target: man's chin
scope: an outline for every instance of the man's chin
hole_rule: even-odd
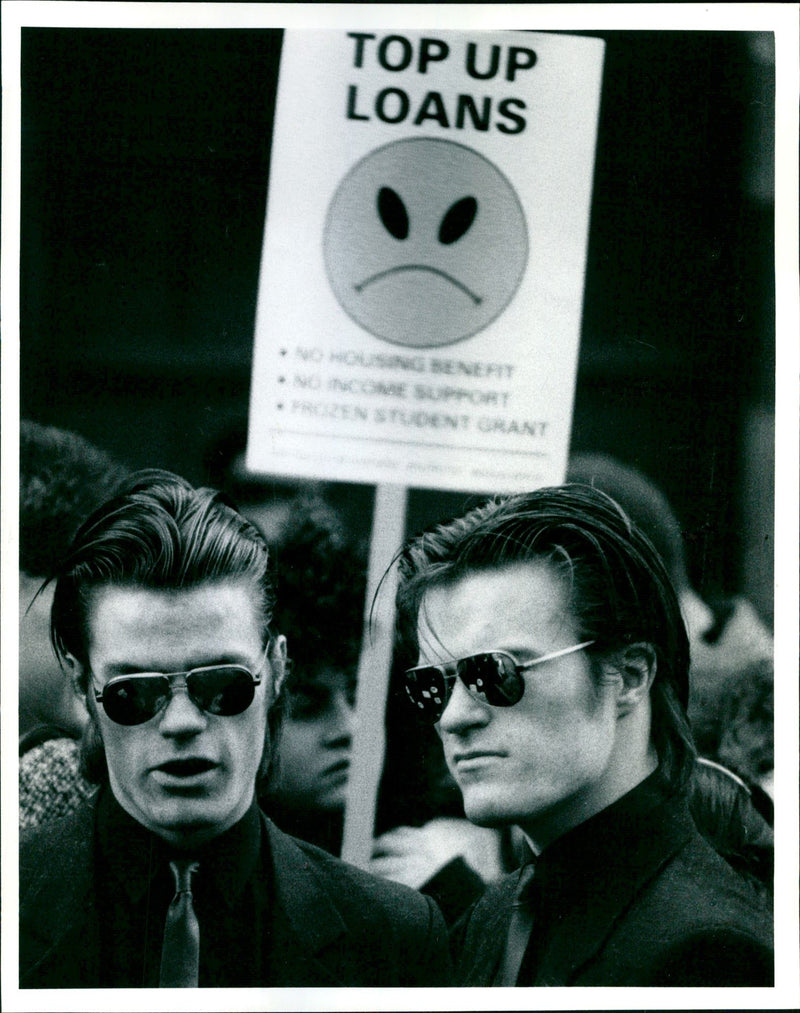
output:
[[[229,829],[243,814],[237,806],[234,810],[230,805],[215,805],[207,798],[171,798],[168,802],[153,806],[152,810],[136,812],[125,806],[133,817],[158,836],[176,846],[196,846],[214,838]]]
[[[174,820],[152,825],[148,828],[154,833],[175,847],[184,848],[191,848],[200,846],[219,836],[231,827],[237,821],[233,819],[222,821],[188,817],[181,820]]]
[[[313,807],[325,812],[338,813],[343,812],[346,802],[346,792],[342,789],[337,789],[317,798]]]
[[[477,793],[465,792],[463,799],[465,815],[470,822],[476,825],[491,828],[499,828],[517,822],[520,814],[514,805],[499,798],[494,798],[483,793]]]

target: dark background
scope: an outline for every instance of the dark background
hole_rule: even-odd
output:
[[[265,30],[189,30],[23,29],[22,49],[21,415],[76,430],[136,466],[163,466],[204,482],[206,449],[247,415],[257,281],[266,201],[272,118],[281,32]],[[607,42],[572,449],[610,452],[647,472],[664,488],[684,523],[692,578],[709,597],[745,591],[769,621],[772,616],[772,491],[774,431],[773,159],[774,67],[772,35],[735,32],[584,32]],[[409,529],[459,511],[464,497],[412,490]],[[369,510],[371,486],[342,486],[341,497],[355,511]]]

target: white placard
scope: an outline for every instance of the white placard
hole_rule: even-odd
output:
[[[286,31],[281,59],[257,315],[247,464],[251,470],[299,476],[470,491],[513,491],[562,480],[568,451],[579,335],[604,42],[594,38],[527,32],[326,31]]]

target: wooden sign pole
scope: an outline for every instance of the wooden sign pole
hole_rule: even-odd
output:
[[[371,857],[378,791],[385,754],[385,715],[394,644],[394,617],[397,570],[390,564],[404,540],[407,502],[407,489],[401,486],[382,484],[376,487],[368,566],[364,629],[358,672],[356,703],[356,718],[341,855],[343,859],[363,868],[367,866]]]

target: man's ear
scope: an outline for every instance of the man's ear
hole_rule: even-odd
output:
[[[619,651],[616,660],[616,668],[621,678],[617,701],[618,717],[629,713],[647,698],[656,675],[657,665],[655,648],[648,641],[629,645]]]
[[[273,699],[277,698],[280,692],[288,672],[290,663],[288,658],[287,647],[287,642],[284,635],[278,635],[273,639],[270,647],[269,658],[273,674]]]
[[[68,652],[60,656],[59,660],[62,667],[70,681],[74,694],[84,701],[85,691],[84,687],[86,683],[83,666],[73,655]]]

